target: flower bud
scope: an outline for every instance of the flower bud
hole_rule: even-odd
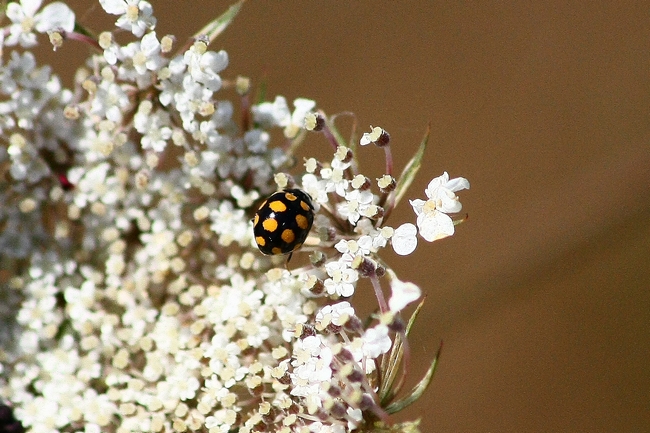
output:
[[[387,174],[376,180],[382,193],[387,193],[391,192],[395,189],[397,184],[396,183],[395,179],[391,176]]]
[[[319,113],[308,113],[305,117],[305,128],[310,131],[318,132],[323,130],[325,126],[325,118]]]

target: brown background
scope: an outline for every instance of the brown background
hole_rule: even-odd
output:
[[[650,59],[650,10],[647,2],[499,2],[461,3],[369,1],[347,2],[249,2],[213,48],[229,51],[231,63],[224,76],[246,75],[268,83],[268,94],[314,98],[325,112],[354,111],[363,130],[372,123],[390,131],[399,170],[414,151],[429,121],[432,126],[430,147],[410,197],[422,197],[427,181],[444,171],[470,179],[472,188],[460,194],[470,218],[453,237],[433,244],[422,242],[416,256],[387,258],[404,278],[420,284],[429,295],[425,310],[412,339],[414,356],[419,362],[410,369],[414,377],[422,375],[442,338],[445,343],[440,367],[426,396],[398,420],[423,416],[423,431],[434,432],[650,432],[650,163],[649,85]],[[153,1],[159,21],[158,34],[175,33],[181,41],[226,8],[228,1]],[[379,150],[363,148],[362,157],[371,176],[379,175],[384,162]],[[66,46],[55,56],[69,65],[79,63],[79,47]],[[393,226],[415,219],[408,205],[391,216]],[[97,29],[101,10],[86,9],[82,22]]]

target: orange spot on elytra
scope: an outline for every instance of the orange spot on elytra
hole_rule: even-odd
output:
[[[300,228],[304,230],[306,230],[308,227],[308,219],[303,215],[296,215],[295,219],[298,226]]]
[[[293,242],[295,239],[295,233],[290,229],[285,229],[282,233],[281,237],[284,242],[289,244]]]
[[[272,218],[267,218],[262,224],[263,228],[267,231],[270,232],[274,232],[278,227],[278,221]]]
[[[286,211],[287,207],[286,206],[282,201],[276,200],[277,201],[273,201],[268,204],[269,208],[275,212],[282,212]]]

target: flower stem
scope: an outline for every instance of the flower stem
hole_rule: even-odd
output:
[[[381,288],[381,285],[378,278],[376,274],[370,275],[370,277],[380,309],[381,313],[385,313],[389,311],[389,309]]]
[[[95,48],[101,52],[103,51],[97,40],[84,34],[72,31],[73,32],[62,32],[62,34],[66,40],[73,40],[81,42],[89,45]]]
[[[335,152],[339,145],[337,141],[328,124],[328,121],[326,121],[322,131],[328,141],[332,146]],[[322,113],[320,113],[324,116],[326,115]]]
[[[390,145],[387,145],[383,147],[383,148],[385,152],[386,164],[386,173],[384,173],[392,176],[393,168],[393,159]]]

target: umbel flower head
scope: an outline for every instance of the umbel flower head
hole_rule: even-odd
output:
[[[9,3],[2,26],[0,76],[0,169],[6,181],[0,182],[0,266],[4,270],[0,280],[0,406],[8,423],[33,432],[266,432],[417,431],[417,422],[392,424],[390,415],[416,401],[431,381],[437,357],[422,380],[410,391],[401,390],[410,359],[407,337],[423,302],[406,321],[402,310],[422,299],[417,285],[401,280],[379,254],[390,245],[399,255],[415,252],[418,234],[429,242],[452,234],[461,206],[455,193],[470,186],[464,178],[449,179],[447,173],[432,180],[425,192],[427,200],[412,199],[418,227],[408,222],[395,229],[387,223],[392,210],[401,202],[419,169],[428,136],[399,176],[395,176],[388,132],[375,127],[358,142],[344,139],[333,120],[308,99],[300,98],[290,104],[281,96],[254,104],[250,79],[227,75],[228,54],[209,49],[241,8],[241,1],[197,32],[187,45],[177,46],[176,37],[157,35],[153,5],[143,0],[99,0],[102,10],[116,17],[116,29],[95,33],[75,22],[75,13],[63,3],[25,0]],[[43,38],[45,32],[56,49],[61,43],[86,44],[96,51],[78,70],[73,88],[66,90],[48,66],[39,66],[30,48]],[[385,153],[386,171],[378,180],[365,176],[355,146],[373,143]],[[323,161],[308,157],[298,165],[294,154],[302,142],[315,140],[321,134],[331,148],[331,158]],[[370,317],[359,317],[353,295],[365,281],[376,295],[377,309]],[[252,224],[261,224],[262,242],[286,242],[283,248],[259,251]],[[277,196],[280,204],[262,203],[273,191],[286,189],[299,192]],[[132,41],[119,44],[113,33],[128,30]],[[282,143],[272,141],[274,128],[282,132]],[[281,237],[272,233],[284,223],[288,222]],[[286,254],[293,253],[296,257],[289,266]]]

